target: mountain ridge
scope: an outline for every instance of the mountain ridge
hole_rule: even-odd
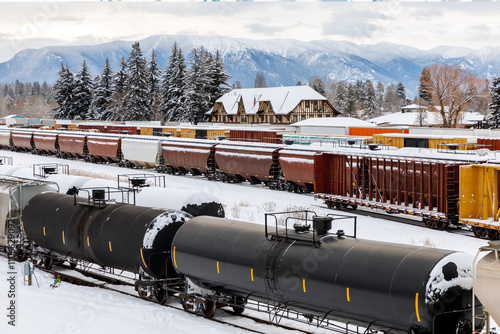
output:
[[[428,50],[421,50],[410,46],[383,42],[375,44],[360,44],[344,41],[318,40],[307,42],[291,39],[258,40],[217,36],[179,35],[156,35],[139,40],[144,56],[149,59],[153,47],[157,53],[159,66],[164,69],[167,65],[171,47],[175,41],[183,52],[187,60],[190,52],[194,47],[202,45],[210,52],[220,51],[226,65],[226,72],[232,76],[231,83],[239,80],[243,88],[252,88],[257,70],[263,72],[268,86],[287,86],[294,85],[299,81],[304,83],[314,76],[331,80],[346,80],[350,82],[361,80],[381,81],[385,84],[403,82],[410,95],[415,94],[418,86],[418,80],[423,67],[436,63],[456,63],[478,75],[490,79],[500,73],[500,47],[485,47],[477,50],[463,47],[441,46]],[[93,76],[100,74],[105,58],[109,58],[114,71],[118,70],[121,57],[127,58],[133,42],[121,40],[117,40],[97,45],[69,46],[52,46],[35,49],[25,49],[20,51],[9,60],[0,64],[0,82],[7,83],[17,80],[24,82],[33,81],[55,83],[61,63],[68,64],[73,72],[79,72],[84,58]]]

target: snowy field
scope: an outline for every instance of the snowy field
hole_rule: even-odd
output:
[[[17,327],[8,326],[7,309],[8,305],[7,294],[9,287],[7,280],[9,270],[6,258],[0,257],[0,304],[4,314],[0,323],[0,333],[139,333],[243,333],[247,331],[209,321],[199,317],[103,289],[76,286],[63,282],[59,288],[53,289],[48,286],[54,281],[51,276],[40,271],[36,272],[39,285],[24,286],[20,266],[17,267]],[[320,215],[337,211],[327,209],[320,201],[315,201],[312,195],[304,195],[270,190],[261,186],[252,186],[248,184],[231,184],[209,181],[201,177],[165,175],[167,186],[174,189],[201,190],[217,196],[224,204],[227,217],[264,224],[264,213],[308,209]],[[358,226],[357,233],[358,238],[462,251],[475,256],[479,247],[487,245],[487,241],[467,236],[432,230],[364,216],[358,214],[357,219]],[[142,173],[154,173],[147,170],[134,170],[119,168],[113,165],[101,165],[89,164],[82,161],[63,160],[55,158],[34,156],[30,154],[0,151],[0,156],[12,156],[14,165],[32,168],[33,163],[58,163],[70,165],[70,174],[115,180],[119,174]],[[258,330],[273,333],[284,333],[276,327],[259,325]],[[247,320],[241,319],[239,324],[250,328],[254,326]],[[348,226],[335,227],[331,230],[344,229],[348,235],[351,231]],[[342,214],[354,215],[355,211],[343,211],[337,213]],[[314,332],[313,326],[307,329]]]

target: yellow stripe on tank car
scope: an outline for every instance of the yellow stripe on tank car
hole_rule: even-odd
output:
[[[110,252],[112,252],[112,248],[111,241],[109,241],[109,248]]]
[[[251,277],[252,283],[254,280],[253,267],[252,269],[251,267]]]
[[[174,245],[173,252],[173,257],[175,269],[176,267],[177,269],[176,258],[175,254],[176,248]]]
[[[89,248],[90,246],[89,235],[88,237],[87,235],[87,244]]]
[[[220,274],[219,265],[219,261],[217,261],[217,273]]]
[[[46,235],[46,229],[44,225],[43,229],[43,233],[45,237]]]
[[[305,279],[303,279],[303,292],[306,293],[306,290]]]
[[[142,260],[145,267],[145,268],[149,268],[148,267],[145,262],[143,254],[143,248],[141,248],[140,251]]]
[[[349,303],[350,301],[350,289],[348,288],[346,288],[347,300]]]
[[[24,228],[24,223],[25,222],[21,221],[21,225],[23,233],[24,233],[25,237],[27,237],[27,235]]]
[[[62,232],[63,244],[65,244],[65,234],[63,230]]]
[[[415,300],[415,306],[416,314],[418,322],[421,322],[419,314],[418,305],[418,299],[419,293],[416,293]]]

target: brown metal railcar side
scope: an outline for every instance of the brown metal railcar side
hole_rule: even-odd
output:
[[[194,175],[200,175],[209,173],[213,174],[217,167],[215,163],[215,143],[203,143],[177,142],[163,141],[161,150],[164,162],[168,172],[192,173]]]
[[[340,208],[349,205],[355,208],[359,205],[375,209],[380,209],[393,213],[405,213],[422,217],[427,226],[442,229],[449,223],[458,224],[459,178],[459,168],[463,163],[452,161],[440,161],[421,159],[367,156],[324,153],[315,155],[315,187],[316,197],[323,199],[328,206]]]
[[[58,138],[59,148],[59,152],[58,157],[65,158],[84,158],[88,155],[87,140],[87,135],[83,134],[71,133],[61,133]]]
[[[33,141],[35,148],[35,153],[40,155],[44,154],[45,155],[55,155],[58,151],[59,147],[58,142],[58,133],[51,132],[47,131],[39,131],[33,133]]]
[[[279,152],[279,162],[282,169],[283,177],[290,191],[294,191],[298,190],[310,192],[314,191],[314,152],[312,151],[288,150],[284,149]]]
[[[139,126],[119,125],[107,125],[106,128],[106,133],[115,134],[140,135],[140,128]]]
[[[33,134],[34,131],[29,131],[13,130],[12,133],[12,143],[13,145],[11,149],[14,151],[23,152],[30,152],[34,149]]]
[[[230,140],[235,141],[254,142],[258,142],[274,144],[282,144],[282,135],[277,133],[276,131],[267,131],[247,130],[243,129],[241,130],[230,130]]]
[[[115,163],[120,161],[122,157],[121,150],[121,138],[117,136],[110,136],[88,135],[87,138],[88,156],[86,157],[86,161],[91,162],[106,162]]]
[[[279,164],[279,153],[280,147],[271,145],[267,146],[265,144],[257,145],[233,145],[221,144],[216,147],[215,158],[219,168],[218,171],[222,176],[223,180],[232,181],[247,181],[253,184],[258,184],[262,182],[277,181],[280,169]]]

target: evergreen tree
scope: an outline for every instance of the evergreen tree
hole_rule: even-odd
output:
[[[492,80],[492,85],[490,86],[491,96],[491,102],[489,105],[491,111],[488,115],[486,119],[488,126],[492,128],[500,128],[500,77],[493,77]]]
[[[56,119],[74,119],[73,104],[74,78],[74,74],[70,70],[68,66],[64,67],[61,63],[61,69],[58,74],[59,76],[55,83],[53,87],[54,93],[54,98],[59,106],[54,117]]]
[[[267,87],[266,81],[265,78],[264,73],[259,71],[259,72],[256,73],[255,84],[254,83],[254,88],[263,88]]]
[[[82,69],[76,74],[74,83],[73,98],[73,117],[70,116],[71,119],[84,120],[87,116],[89,112],[90,105],[92,101],[92,81],[85,59],[83,62]]]
[[[152,119],[157,120],[161,120],[162,118],[160,114],[161,105],[160,84],[162,72],[157,63],[156,53],[153,48],[151,55],[151,59],[148,65],[148,92],[149,104],[151,111]]]
[[[88,119],[100,120],[105,120],[112,119],[111,111],[107,109],[110,104],[112,99],[113,89],[113,74],[111,66],[108,58],[106,58],[105,63],[101,75],[96,77],[91,105],[89,112]]]
[[[385,112],[390,113],[396,113],[400,111],[400,105],[401,101],[398,95],[398,93],[394,84],[390,83],[386,87],[384,98],[384,108]]]
[[[356,104],[357,100],[356,93],[356,86],[352,84],[349,84],[347,91],[346,108],[343,114],[345,114],[342,116],[349,117],[356,117]]]
[[[365,83],[364,107],[363,119],[371,119],[377,116],[377,106],[376,95],[374,87],[371,81],[367,80]]]
[[[147,80],[147,63],[143,56],[142,51],[138,42],[135,42],[132,46],[129,57],[127,61],[128,74],[126,84],[126,89],[122,104],[123,104],[123,114],[122,119],[128,121],[147,121],[151,120],[151,110],[148,104],[149,98]]]
[[[342,112],[345,117],[348,108],[347,103],[348,91],[348,87],[345,81],[339,81],[335,86],[334,100],[334,104],[337,109]]]
[[[210,105],[213,106],[216,100],[229,91],[229,79],[232,77],[226,73],[224,63],[219,51],[217,50],[214,58],[209,57],[210,66],[209,71],[211,79],[211,83],[212,87],[210,90]]]
[[[120,70],[117,71],[113,77],[112,82],[112,92],[110,104],[108,106],[106,114],[102,116],[102,120],[117,121],[123,119],[123,98],[125,94],[128,78],[127,63],[125,57],[122,57],[120,63]]]
[[[397,94],[400,100],[401,100],[400,105],[401,107],[407,105],[406,103],[407,103],[405,88],[404,84],[401,82],[399,82],[396,87]]]
[[[320,78],[316,77],[314,77],[313,80],[310,81],[309,86],[315,90],[317,92],[323,96],[326,97],[326,91],[325,86],[323,82]]]
[[[161,87],[161,91],[163,98],[163,102],[161,106],[161,112],[163,115],[165,121],[174,121],[185,120],[187,110],[185,102],[186,68],[185,58],[180,47],[175,42],[171,50],[171,54],[169,58],[169,63],[164,76]]]
[[[432,98],[430,90],[431,80],[430,73],[430,69],[429,67],[425,67],[422,71],[421,75],[419,79],[418,96],[419,98],[424,100],[425,101],[429,104],[431,103],[431,98]]]
[[[382,82],[378,81],[377,83],[376,90],[376,100],[377,112],[377,116],[378,116],[382,113],[384,104],[384,100],[385,90],[384,84]]]
[[[205,113],[209,110],[211,106],[209,102],[209,89],[212,85],[212,81],[210,76],[209,65],[210,62],[208,53],[204,47],[194,48],[191,53],[190,71],[188,76],[185,94],[186,100],[186,105],[188,110],[187,121],[196,122],[203,120]]]

